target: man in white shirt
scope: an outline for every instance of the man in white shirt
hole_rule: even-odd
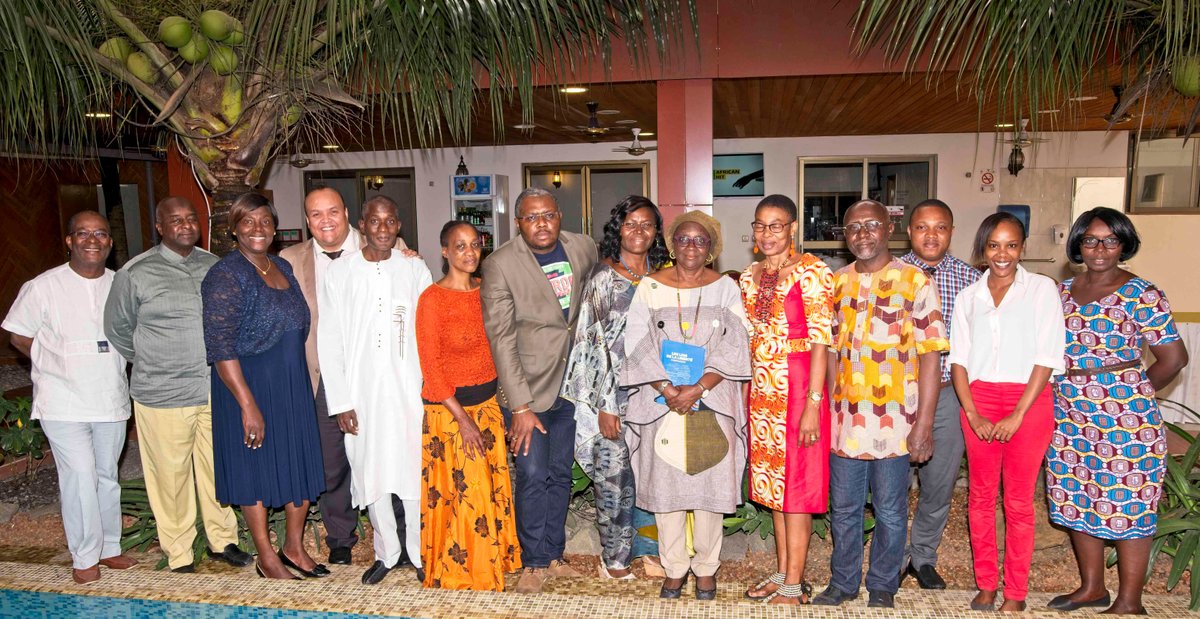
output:
[[[354,506],[368,509],[374,533],[375,563],[362,575],[363,584],[377,584],[396,566],[405,547],[417,568],[418,580],[424,580],[420,562],[421,430],[424,408],[420,395],[422,381],[416,342],[415,315],[418,296],[433,282],[428,268],[422,259],[403,256],[392,248],[400,228],[398,208],[389,198],[378,196],[366,202],[360,227],[366,236],[366,246],[330,266],[319,293],[321,317],[318,345],[328,410],[345,434],[346,451],[351,464],[351,487]],[[403,545],[393,510],[393,496],[401,499],[407,519]]]
[[[120,540],[122,526],[117,462],[124,445],[130,406],[125,370],[126,360],[108,343],[103,328],[103,309],[115,274],[104,266],[113,246],[106,218],[94,211],[83,211],[70,218],[65,242],[69,250],[69,262],[45,272],[24,285],[1,326],[11,333],[11,343],[32,360],[31,374],[34,390],[32,418],[39,419],[51,445],[58,474],[63,523],[73,562],[73,579],[81,585],[100,579],[100,565],[114,569],[128,569],[138,562],[121,553]]]
[[[305,196],[304,209],[308,228],[312,237],[308,241],[283,249],[279,255],[290,263],[310,310],[311,324],[305,345],[306,357],[315,399],[326,481],[326,489],[319,502],[331,564],[351,564],[351,548],[357,543],[358,511],[351,506],[350,464],[347,458],[343,433],[335,418],[328,414],[317,349],[317,336],[319,328],[318,294],[329,266],[339,257],[357,252],[365,243],[361,234],[351,231],[347,209],[340,194],[330,187],[317,187]],[[402,526],[405,521],[403,508],[398,501],[395,507],[397,520]],[[402,239],[396,239],[395,249],[408,251]],[[400,564],[407,564],[407,552],[401,557]]]

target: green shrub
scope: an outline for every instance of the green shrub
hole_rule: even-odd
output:
[[[0,398],[0,450],[6,458],[13,457],[27,459],[26,475],[31,477],[37,470],[37,464],[45,457],[46,436],[37,420],[31,420],[32,400],[27,397],[10,398]]]

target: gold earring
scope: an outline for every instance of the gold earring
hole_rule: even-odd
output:
[[[671,260],[674,260],[676,257],[676,255],[674,251],[672,250],[670,251],[669,252],[669,256]]]
[[[710,253],[707,257],[706,262],[706,264],[712,263],[715,259],[714,255]]]

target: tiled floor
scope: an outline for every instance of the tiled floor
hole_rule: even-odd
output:
[[[331,566],[334,575],[317,581],[270,581],[256,577],[253,568],[236,570],[206,561],[197,574],[181,575],[149,568],[146,562],[128,571],[103,570],[102,580],[82,587],[71,582],[69,567],[53,552],[0,548],[0,588],[178,602],[414,617],[603,618],[702,618],[723,619],[803,617],[826,618],[884,617],[913,618],[953,618],[976,615],[966,610],[973,591],[924,592],[905,588],[897,597],[896,610],[867,609],[864,597],[838,608],[769,606],[742,600],[743,583],[721,583],[716,602],[696,602],[688,589],[680,601],[658,600],[656,581],[604,581],[596,578],[562,579],[550,583],[545,593],[536,596],[507,593],[426,590],[420,587],[410,570],[396,571],[378,586],[368,587],[359,583],[364,566]],[[1184,596],[1151,596],[1144,601],[1152,617],[1178,617],[1189,615]],[[1036,617],[1091,616],[1086,610],[1068,615],[1050,611],[1031,611],[1019,616]],[[1031,608],[1044,608],[1048,595],[1031,595]]]

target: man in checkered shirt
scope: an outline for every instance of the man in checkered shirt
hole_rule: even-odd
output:
[[[941,387],[933,427],[934,450],[932,458],[917,468],[920,485],[920,494],[912,521],[909,543],[906,549],[906,573],[914,576],[923,589],[945,589],[946,583],[936,570],[937,552],[949,516],[949,507],[964,451],[964,441],[960,423],[960,403],[950,382],[950,372],[943,352],[941,363]],[[982,275],[977,269],[948,253],[953,231],[953,212],[947,204],[939,200],[929,199],[918,204],[911,212],[908,230],[912,250],[900,259],[925,270],[936,283],[948,337],[957,293],[976,281]]]

